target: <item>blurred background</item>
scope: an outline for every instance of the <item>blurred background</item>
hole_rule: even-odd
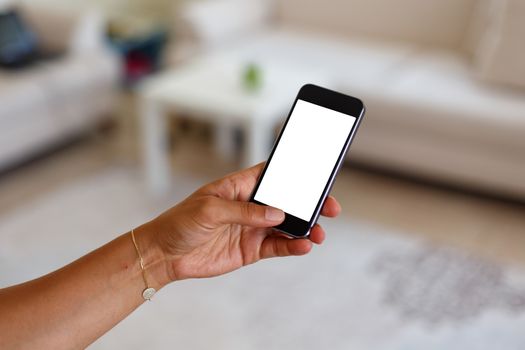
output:
[[[277,349],[525,349],[525,35],[525,2],[518,0],[96,0],[88,2],[73,0],[0,1],[0,288],[34,278],[60,267],[160,213],[208,181],[266,159],[274,139],[300,86],[310,81],[363,99],[368,111],[332,192],[344,206],[341,218],[323,222],[330,237],[307,257],[267,261],[221,278],[173,283],[90,348]]]

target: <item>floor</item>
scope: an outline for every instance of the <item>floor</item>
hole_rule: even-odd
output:
[[[525,264],[498,264],[460,249],[450,249],[448,245],[429,244],[418,239],[428,234],[411,234],[386,222],[378,224],[378,219],[363,210],[370,205],[358,206],[351,204],[360,192],[355,192],[348,199],[348,210],[336,220],[322,221],[330,235],[325,245],[302,258],[271,259],[215,279],[178,281],[157,294],[153,302],[145,304],[95,343],[90,349],[170,349],[174,344],[183,349],[252,349],[256,350],[373,349],[383,350],[420,349],[523,350],[525,341]],[[227,164],[216,161],[208,168],[202,159],[210,159],[206,143],[192,137],[176,144],[174,186],[161,198],[149,198],[136,166],[131,163],[120,166],[104,160],[111,149],[105,139],[78,143],[57,155],[54,173],[60,184],[46,174],[49,187],[34,197],[20,201],[18,207],[0,214],[0,285],[10,285],[49,272],[150,218],[172,203],[179,201],[192,189],[216,176],[211,170],[222,173],[228,170]],[[375,203],[382,203],[386,193],[375,195],[373,190],[381,181],[360,171],[345,169],[349,181],[362,187],[364,195]],[[72,170],[82,163],[84,175],[77,176]],[[40,181],[33,175],[33,184]],[[341,198],[344,188],[338,191]]]
[[[344,215],[413,234],[433,241],[456,246],[499,261],[525,263],[525,205],[478,196],[440,188],[365,170],[348,165],[342,169],[333,192],[342,204]],[[117,129],[105,135],[91,135],[75,142],[53,153],[11,171],[0,175],[0,212],[6,212],[25,202],[59,187],[64,184],[118,163],[128,166],[139,166],[138,147],[135,124],[132,112],[128,113],[133,107],[131,98],[123,97],[122,117]],[[178,134],[173,153],[173,164],[176,171],[205,174],[212,177],[218,177],[235,169],[237,163],[218,159],[213,153],[206,128],[196,126]]]

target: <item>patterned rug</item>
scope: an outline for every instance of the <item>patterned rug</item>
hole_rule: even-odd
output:
[[[316,249],[307,257],[269,260],[219,278],[178,282],[162,290],[151,303],[147,303],[93,345],[91,349],[332,349],[386,349],[393,350],[432,349],[525,350],[525,267],[500,265],[449,247],[436,246],[384,228],[342,217],[325,223],[329,236],[325,245]],[[0,214],[0,286],[21,282],[57,268],[148,219],[182,198],[208,179],[177,175],[174,192],[160,201],[148,198],[137,173],[129,169],[114,168],[54,191],[10,212]]]

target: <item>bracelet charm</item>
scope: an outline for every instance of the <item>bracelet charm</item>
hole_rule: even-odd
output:
[[[145,300],[151,301],[152,297],[155,295],[156,291],[154,288],[150,287],[148,288],[147,288],[143,291],[142,295]]]

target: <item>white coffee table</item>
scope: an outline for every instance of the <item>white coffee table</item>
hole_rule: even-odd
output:
[[[277,124],[283,121],[300,87],[306,83],[326,84],[327,78],[293,66],[288,66],[269,61],[256,63],[261,67],[263,74],[263,85],[259,91],[251,92],[244,88],[242,82],[242,73],[248,63],[242,55],[222,53],[199,58],[182,67],[163,73],[148,80],[140,87],[141,105],[140,118],[143,142],[143,157],[147,184],[151,191],[157,194],[164,193],[170,186],[170,169],[167,120],[168,111],[184,112],[194,118],[208,121],[214,124],[216,132],[216,148],[223,154],[229,154],[233,148],[233,128],[239,128],[244,131],[245,146],[242,166],[252,165],[267,159],[274,136],[274,129]]]

